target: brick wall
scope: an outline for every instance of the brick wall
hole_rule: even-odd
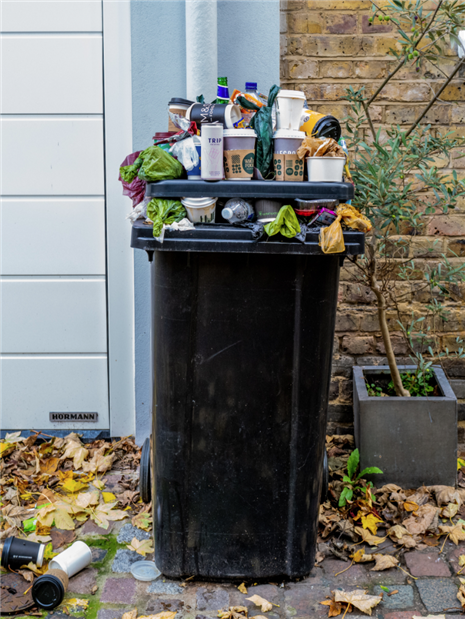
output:
[[[281,87],[304,90],[310,109],[332,114],[340,119],[347,115],[347,104],[342,99],[347,87],[365,85],[367,93],[373,92],[395,62],[388,54],[389,48],[396,46],[391,24],[369,24],[371,0],[281,0]],[[334,351],[334,366],[330,394],[329,421],[331,431],[348,431],[352,424],[352,365],[385,363],[384,351],[375,308],[372,303],[372,292],[355,282],[350,266],[342,269]],[[392,124],[406,124],[412,122],[425,101],[429,100],[440,82],[438,70],[430,65],[420,75],[411,68],[402,69],[390,84],[386,93],[380,97],[372,115],[376,128]],[[435,215],[430,218],[423,237],[416,237],[411,247],[411,256],[427,262],[451,248],[458,256],[465,257],[465,199],[451,216]],[[465,137],[465,68],[443,94],[442,99],[427,116],[427,120],[439,130],[452,130]],[[457,334],[465,340],[465,309],[462,302],[450,303],[451,318],[439,335],[441,345],[453,350]],[[465,362],[449,362],[446,367],[459,401],[459,441],[465,443]],[[399,286],[407,293],[406,312],[416,308],[420,313],[426,299],[416,291],[418,284],[403,282]],[[436,164],[447,172],[455,168],[459,174],[465,174],[465,159],[456,159],[452,153],[450,158],[438,160]],[[401,334],[393,334],[394,349],[401,362],[410,363]],[[442,68],[448,72],[457,63],[457,57],[450,49],[442,60]],[[391,322],[395,330],[396,320],[393,313]],[[427,250],[435,240],[434,251]],[[423,277],[420,269],[417,277]]]

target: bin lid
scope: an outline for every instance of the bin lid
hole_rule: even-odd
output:
[[[154,238],[152,226],[145,224],[144,220],[138,220],[132,225],[131,247],[145,250],[149,252],[157,251],[243,253],[320,255],[324,255],[319,245],[319,227],[307,232],[305,243],[278,235],[258,241],[254,238],[252,230],[248,228],[235,226],[228,224],[200,224],[191,229],[182,231],[165,230],[164,240],[162,244]],[[356,231],[343,231],[346,252],[338,254],[330,254],[334,256],[358,255],[364,253],[364,233]]]

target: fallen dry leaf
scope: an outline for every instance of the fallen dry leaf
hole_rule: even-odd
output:
[[[449,503],[446,507],[442,509],[441,516],[445,518],[449,518],[452,519],[457,513],[459,509],[459,505],[456,503]]]
[[[21,570],[17,570],[17,573],[22,575],[25,580],[30,583],[32,583],[34,580],[34,573],[31,571],[23,569],[24,570],[19,569]]]
[[[412,535],[423,535],[430,529],[434,531],[437,527],[437,522],[439,511],[439,509],[429,504],[425,504],[418,509],[415,514],[404,520],[402,524],[408,531]]]
[[[137,609],[133,609],[132,611],[129,611],[125,613],[122,615],[122,619],[136,619],[137,617]]]
[[[141,512],[132,518],[132,525],[143,530],[147,531],[151,531],[153,522],[152,521],[152,517],[151,512],[145,511]]]
[[[367,530],[362,528],[363,527],[355,527],[356,532],[362,537],[363,541],[370,545],[370,546],[377,545],[378,545],[386,540],[386,537],[381,538],[373,535]]]
[[[139,617],[139,619],[174,619],[176,612],[170,611],[163,611],[154,615],[144,615]]]
[[[397,558],[391,555],[383,554],[379,554],[377,553],[372,555],[376,562],[374,567],[369,571],[382,571],[397,566],[399,562]]]
[[[102,496],[104,500],[105,503],[110,503],[108,502],[116,501],[116,497],[113,493],[109,492],[102,492]]]
[[[143,556],[154,552],[154,548],[153,548],[151,539],[139,541],[135,536],[129,545],[127,545],[127,548]]]
[[[362,515],[361,519],[363,528],[365,529],[369,529],[373,535],[376,535],[377,531],[377,523],[382,522],[383,522],[381,518],[376,517],[373,513],[370,513],[366,515]]]
[[[60,461],[60,459],[56,457],[51,457],[46,460],[40,462],[40,469],[41,473],[51,475],[56,472],[57,469]]]
[[[442,525],[438,527],[442,535],[448,535],[450,540],[455,544],[458,545],[459,541],[465,540],[465,532],[461,523],[453,526],[446,526]]]
[[[91,590],[91,594],[93,595],[97,592],[98,588],[98,585],[94,585]]]
[[[391,540],[399,543],[403,545],[408,548],[412,548],[416,547],[417,543],[411,534],[407,530],[406,528],[400,525],[395,525],[388,530],[387,533]]]
[[[113,453],[107,456],[104,456],[100,454],[96,454],[90,461],[83,463],[83,472],[104,473],[108,471],[111,467],[115,459],[116,459],[116,455]]]
[[[89,602],[89,600],[77,598],[73,598],[71,599],[66,601],[66,606],[72,611],[70,612],[74,612],[78,610],[83,610],[87,609]]]
[[[238,586],[238,589],[241,593],[246,594],[248,593],[247,589],[244,582]]]
[[[329,606],[328,613],[328,617],[334,617],[339,615],[342,611],[342,604],[339,602],[335,602],[332,598],[331,600],[327,600],[320,602],[320,604]]]
[[[65,450],[62,459],[72,458],[74,467],[76,470],[80,469],[83,463],[89,452],[82,444],[77,434],[73,433],[65,437]]]
[[[235,606],[230,608],[226,611],[218,611],[218,617],[221,619],[242,619],[247,618],[248,612],[247,607],[243,606]]]
[[[255,595],[251,596],[253,597],[247,598],[247,600],[251,601],[256,605],[261,607],[262,612],[267,612],[271,610],[272,610],[272,604],[265,599],[257,595]]]
[[[465,580],[464,578],[460,578],[461,585],[460,586],[457,594],[457,598],[460,602],[462,606],[463,609],[465,609]]]
[[[334,600],[337,602],[345,602],[352,605],[370,616],[373,608],[380,603],[382,599],[382,595],[377,596],[369,595],[364,591],[358,590],[347,592],[336,590],[334,592]]]
[[[352,560],[356,563],[369,562],[374,560],[373,555],[371,554],[365,554],[365,548],[363,547],[358,550],[351,556]]]
[[[403,507],[406,511],[411,512],[417,511],[416,510],[420,507],[419,506],[416,502],[408,500],[404,502]]]
[[[54,527],[50,534],[52,543],[54,549],[60,548],[71,543],[75,540],[76,536],[75,532],[72,530],[59,530]]]

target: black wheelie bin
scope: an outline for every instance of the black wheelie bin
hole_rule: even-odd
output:
[[[152,454],[145,454],[145,467],[153,466],[151,473],[143,472],[145,481],[151,477],[156,565],[168,577],[198,576],[207,579],[269,579],[304,577],[314,565],[321,486],[324,482],[325,433],[340,266],[345,255],[363,254],[364,233],[344,231],[345,254],[323,255],[318,244],[318,231],[308,232],[304,243],[278,235],[256,242],[250,229],[224,224],[200,224],[191,231],[166,232],[163,244],[154,239],[151,228],[139,221],[132,226],[132,247],[147,250],[151,263],[153,379]],[[352,184],[330,183],[164,181],[147,186],[148,195],[164,197],[201,196],[326,199],[347,200],[353,196]]]

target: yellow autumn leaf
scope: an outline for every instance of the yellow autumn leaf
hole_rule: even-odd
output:
[[[413,512],[419,509],[419,505],[415,502],[406,500],[403,504],[403,508],[408,512]]]
[[[460,469],[465,466],[465,460],[461,458],[458,458],[457,463],[457,470],[461,470]]]
[[[137,608],[130,611],[129,611],[125,613],[122,615],[122,619],[136,619],[137,617]]]
[[[4,456],[11,448],[14,448],[14,444],[12,444],[7,442],[3,442],[1,443],[0,444],[0,457]]]
[[[376,562],[375,565],[370,571],[380,571],[388,569],[396,566],[399,562],[397,558],[391,555],[378,554],[376,553],[372,555]]]
[[[154,553],[154,548],[153,548],[151,539],[139,541],[135,536],[129,545],[127,545],[127,548],[143,556],[150,553]]]
[[[103,479],[97,479],[92,482],[95,487],[100,490],[102,490],[105,488],[105,484]],[[126,614],[128,614],[127,612]]]
[[[252,597],[246,599],[253,602],[256,605],[261,607],[262,612],[267,612],[271,610],[272,610],[272,604],[265,599],[257,595],[253,595]]]
[[[81,609],[87,609],[89,602],[89,600],[77,598],[73,598],[71,599],[66,601],[66,605],[72,612]]]
[[[463,529],[462,524],[457,524],[453,526],[444,526],[442,525],[438,527],[442,535],[448,535],[450,539],[454,544],[458,545],[459,541],[465,540],[465,532]]]
[[[172,619],[176,616],[176,612],[170,611],[163,611],[154,615],[147,615],[149,616],[144,615],[138,618],[141,619]]]
[[[99,501],[99,491],[89,491],[91,492],[80,493],[76,498],[74,504],[85,509],[86,508],[92,505],[98,505]]]
[[[67,478],[62,484],[62,487],[65,491],[69,493],[73,493],[73,494],[87,487],[88,484],[82,482],[77,480]]]
[[[381,538],[373,535],[367,530],[360,527],[355,527],[355,531],[361,536],[363,541],[371,546],[378,545],[386,540],[386,537]]]
[[[460,555],[459,558],[458,563],[460,567],[463,567],[465,564],[465,555]]]
[[[238,587],[238,589],[241,593],[246,594],[248,593],[247,589],[245,585],[245,583],[241,583]]]
[[[452,519],[457,513],[459,509],[459,505],[456,503],[449,503],[447,506],[442,509],[441,516],[445,518],[449,518]]]
[[[132,518],[132,525],[140,529],[147,531],[151,531],[153,522],[152,521],[152,517],[151,512],[140,512]]]
[[[369,595],[362,590],[355,590],[350,592],[346,592],[338,590],[333,591],[335,602],[344,602],[354,606],[366,614],[370,615],[373,608],[381,602],[383,595],[375,596]]]
[[[83,471],[89,473],[89,472],[96,473],[104,473],[108,471],[111,467],[116,457],[117,456],[113,453],[106,456],[99,454],[95,454],[93,458],[87,462],[83,462]]]
[[[79,437],[75,434],[66,437],[65,451],[61,458],[63,459],[72,458],[73,460],[74,469],[78,470],[82,465],[89,452],[81,443]]]
[[[54,521],[55,525],[58,529],[65,530],[75,530],[75,525],[73,520],[70,516],[67,510],[62,507],[58,507],[53,514],[54,516]]]
[[[104,500],[105,503],[108,503],[116,500],[116,496],[113,493],[109,492],[102,492],[102,496]]]
[[[362,515],[361,519],[363,528],[368,529],[373,533],[371,534],[376,535],[377,531],[377,523],[382,522],[384,522],[382,520],[371,513],[367,514],[369,515]]]
[[[365,549],[366,548],[362,547],[353,554],[351,558],[355,563],[368,562],[374,560],[373,555],[369,554],[365,554]]]

